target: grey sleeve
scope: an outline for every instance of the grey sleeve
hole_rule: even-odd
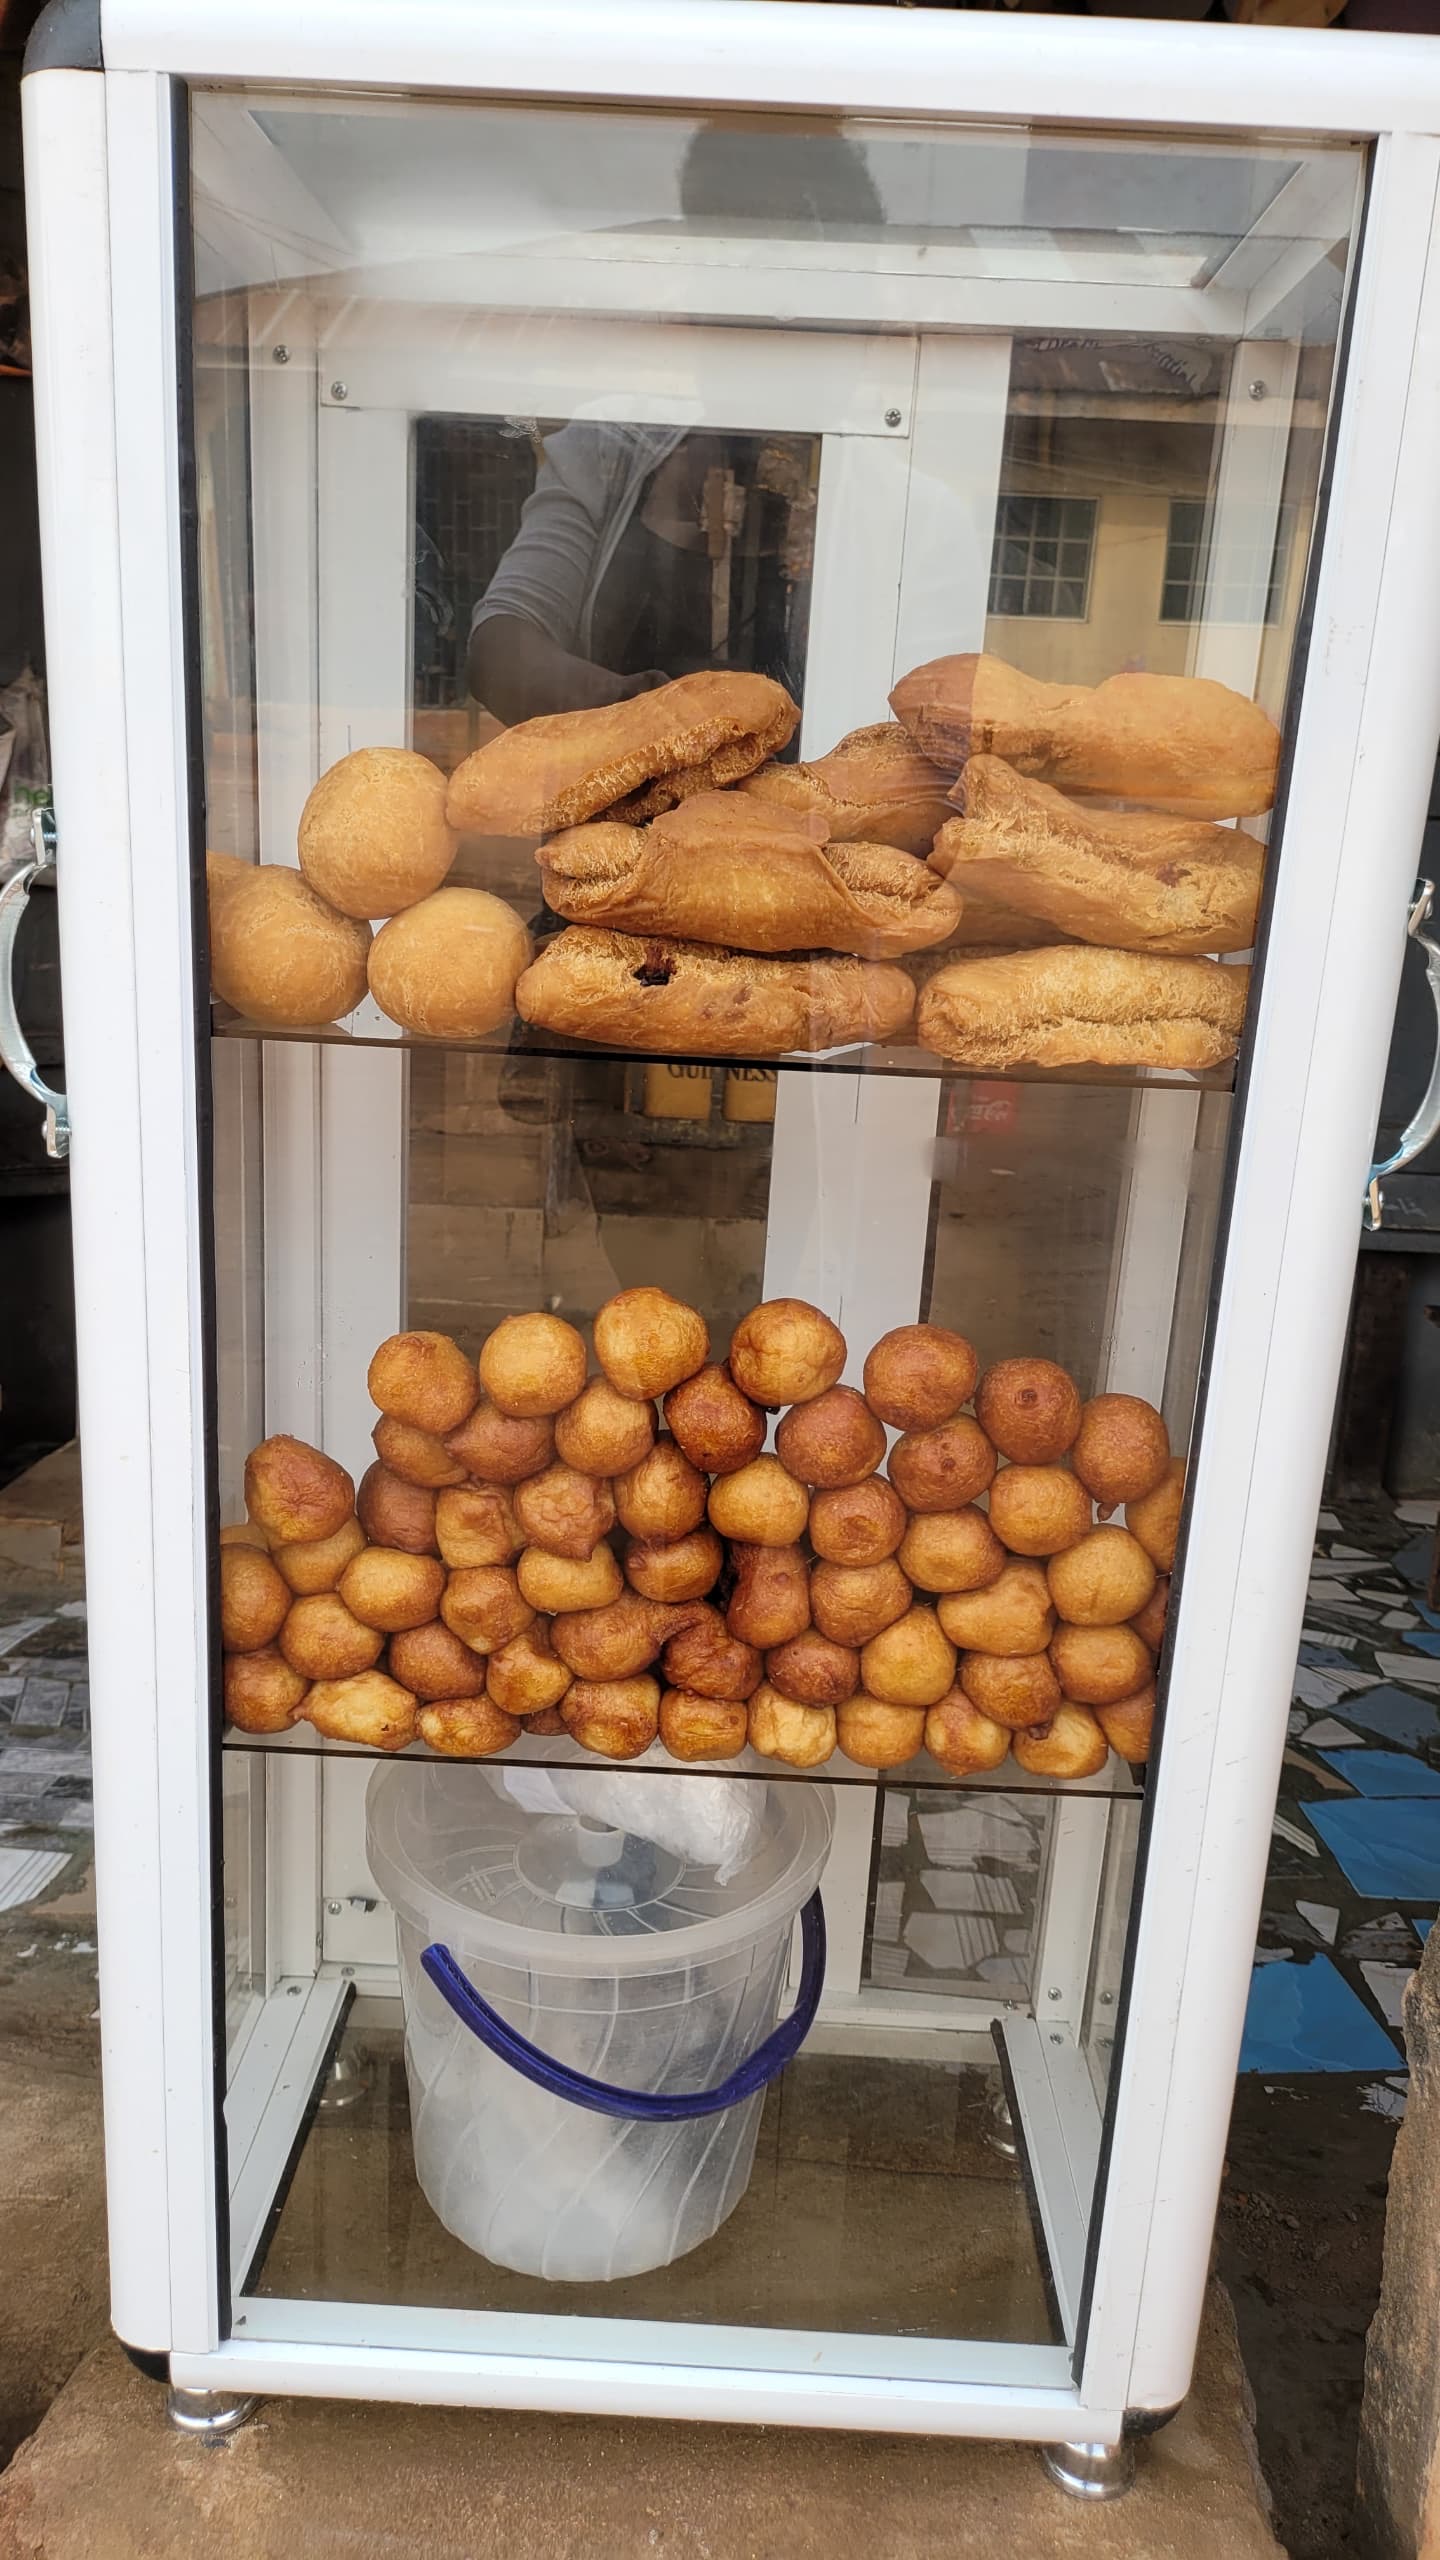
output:
[[[549,436],[533,492],[524,505],[519,529],[473,613],[471,629],[496,616],[514,616],[531,623],[566,650],[577,650],[590,592],[615,512],[625,503],[634,473],[633,431],[576,422]]]

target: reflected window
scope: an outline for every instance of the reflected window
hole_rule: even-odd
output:
[[[1223,539],[1215,541],[1212,509],[1204,499],[1172,499],[1170,506],[1159,619],[1163,622],[1211,621],[1270,625],[1278,621],[1293,534],[1295,510],[1293,504],[1227,506]]]
[[[1090,584],[1096,536],[1097,501],[1084,498],[1002,494],[997,509],[988,611],[996,615],[1084,621],[1088,615]]]

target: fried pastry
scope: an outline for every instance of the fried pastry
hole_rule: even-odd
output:
[[[941,828],[927,865],[961,891],[968,907],[972,894],[1010,905],[1080,942],[1130,950],[1193,955],[1244,950],[1254,943],[1263,863],[1262,847],[1235,828],[1139,810],[1110,810],[1071,801],[1053,787],[1017,773],[997,756],[972,756],[951,796],[964,813]]]
[[[1095,687],[1041,681],[988,654],[967,653],[934,660],[903,677],[890,697],[892,708],[921,752],[954,774],[973,756],[997,755],[1019,772],[1070,789],[1139,801],[1184,816],[1213,820],[1263,812],[1273,803],[1279,754],[1279,732],[1260,706],[1212,679],[1134,672],[1115,674]]]
[[[962,898],[943,873],[886,844],[828,841],[824,818],[748,800],[733,791],[700,794],[643,829],[606,821],[568,830],[548,840],[536,855],[549,905],[573,923],[685,937],[698,943],[773,955],[820,948],[882,959],[947,941],[960,923]]]
[[[672,1757],[685,1762],[732,1758],[745,1748],[749,1715],[745,1701],[715,1699],[672,1687],[663,1694],[659,1710],[659,1737]]]
[[[559,1034],[659,1055],[765,1057],[816,1052],[859,1041],[893,1039],[905,1030],[914,1008],[914,987],[903,971],[893,965],[822,953],[776,958],[722,950],[694,942],[571,927],[545,944],[517,983],[516,1007],[524,1021]]]
[[[1233,1058],[1244,1018],[1250,969],[1198,958],[1171,958],[1074,944],[951,961],[931,977],[920,995],[916,1027],[920,1045],[960,1065],[997,1073],[1022,1065],[1059,1068],[1088,1064],[1204,1070]]]
[[[739,786],[741,793],[787,811],[818,815],[826,823],[831,842],[859,841],[896,847],[913,855],[925,854],[950,814],[945,795],[948,777],[919,752],[898,720],[867,725],[848,734],[827,755],[803,764],[766,763]]]
[[[787,744],[798,722],[798,709],[781,686],[759,674],[713,670],[695,673],[614,704],[590,710],[541,715],[502,732],[461,762],[449,781],[445,812],[448,825],[460,833],[529,837],[576,825],[627,803],[624,814],[652,816],[698,791],[722,788],[750,773]]]

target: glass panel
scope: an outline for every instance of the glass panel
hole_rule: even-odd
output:
[[[1075,2330],[1085,2236],[1046,2200],[1056,2161],[1094,2159],[1123,2020],[1121,1962],[1143,1880],[1141,1813],[1182,1469],[1193,1425],[1278,751],[1317,505],[1362,155],[1312,144],[203,91],[194,97],[196,554],[212,905],[216,1472],[225,1590],[227,1982],[255,2160],[298,2161],[253,2286],[294,2297],[858,2332],[1044,2343]],[[425,2159],[425,2126],[451,2106],[472,2163],[493,2113],[520,2183],[543,2150],[555,2225],[644,2161],[645,2124],[531,2120],[529,2083],[429,2084],[472,2051],[412,1958],[465,1901],[411,1889],[365,1820],[371,1773],[395,1753],[409,1823],[443,1756],[491,1765],[442,1773],[460,1883],[481,1873],[474,1786],[517,1827],[512,1869],[564,1919],[567,1996],[546,1995],[528,1937],[495,2005],[545,2050],[628,2033],[621,1977],[578,1951],[577,1913],[641,1941],[634,1913],[718,1895],[720,1803],[742,1904],[766,1843],[828,1808],[829,1978],[807,2050],[771,2089],[716,2225],[602,2285],[474,2231]],[[689,1950],[645,2071],[694,2092],[714,2069]],[[348,1975],[395,1989],[407,1966],[408,2076],[397,2000],[351,2015],[334,2102],[295,2143]],[[734,1981],[734,2018],[777,2012],[791,1905]],[[665,1500],[630,1480],[669,1389]],[[272,2036],[255,2021],[317,1963],[322,1988]],[[723,1431],[686,1396],[725,1356]],[[919,1371],[875,1346],[920,1320]],[[801,1301],[797,1345],[758,1304]],[[573,1412],[588,1363],[618,1388]]]

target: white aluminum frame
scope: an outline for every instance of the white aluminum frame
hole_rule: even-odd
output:
[[[584,0],[390,2],[108,0],[105,75],[47,70],[25,83],[42,517],[58,802],[94,1672],[98,1879],[114,2321],[131,2344],[169,2351],[180,2384],[1114,2442],[1126,2409],[1175,2406],[1189,2380],[1328,1424],[1328,1396],[1343,1344],[1360,1191],[1376,1115],[1440,702],[1440,487],[1431,448],[1440,395],[1440,72],[1425,40],[1053,20],[1041,45],[1027,21],[734,0],[635,0],[599,13]],[[214,2154],[201,1309],[184,746],[168,75],[865,112],[1163,129],[1182,100],[1189,129],[1339,134],[1374,142],[1371,194],[1273,918],[1272,959],[1253,1013],[1249,1101],[1240,1140],[1162,1749],[1147,1804],[1149,1870],[1116,2085],[1093,2303],[1076,2380],[1059,2350],[827,2341],[819,2373],[783,2333],[656,2330],[657,2353],[584,2352],[571,2324],[545,2320],[486,2344],[467,2316],[247,2302],[223,2343]]]

